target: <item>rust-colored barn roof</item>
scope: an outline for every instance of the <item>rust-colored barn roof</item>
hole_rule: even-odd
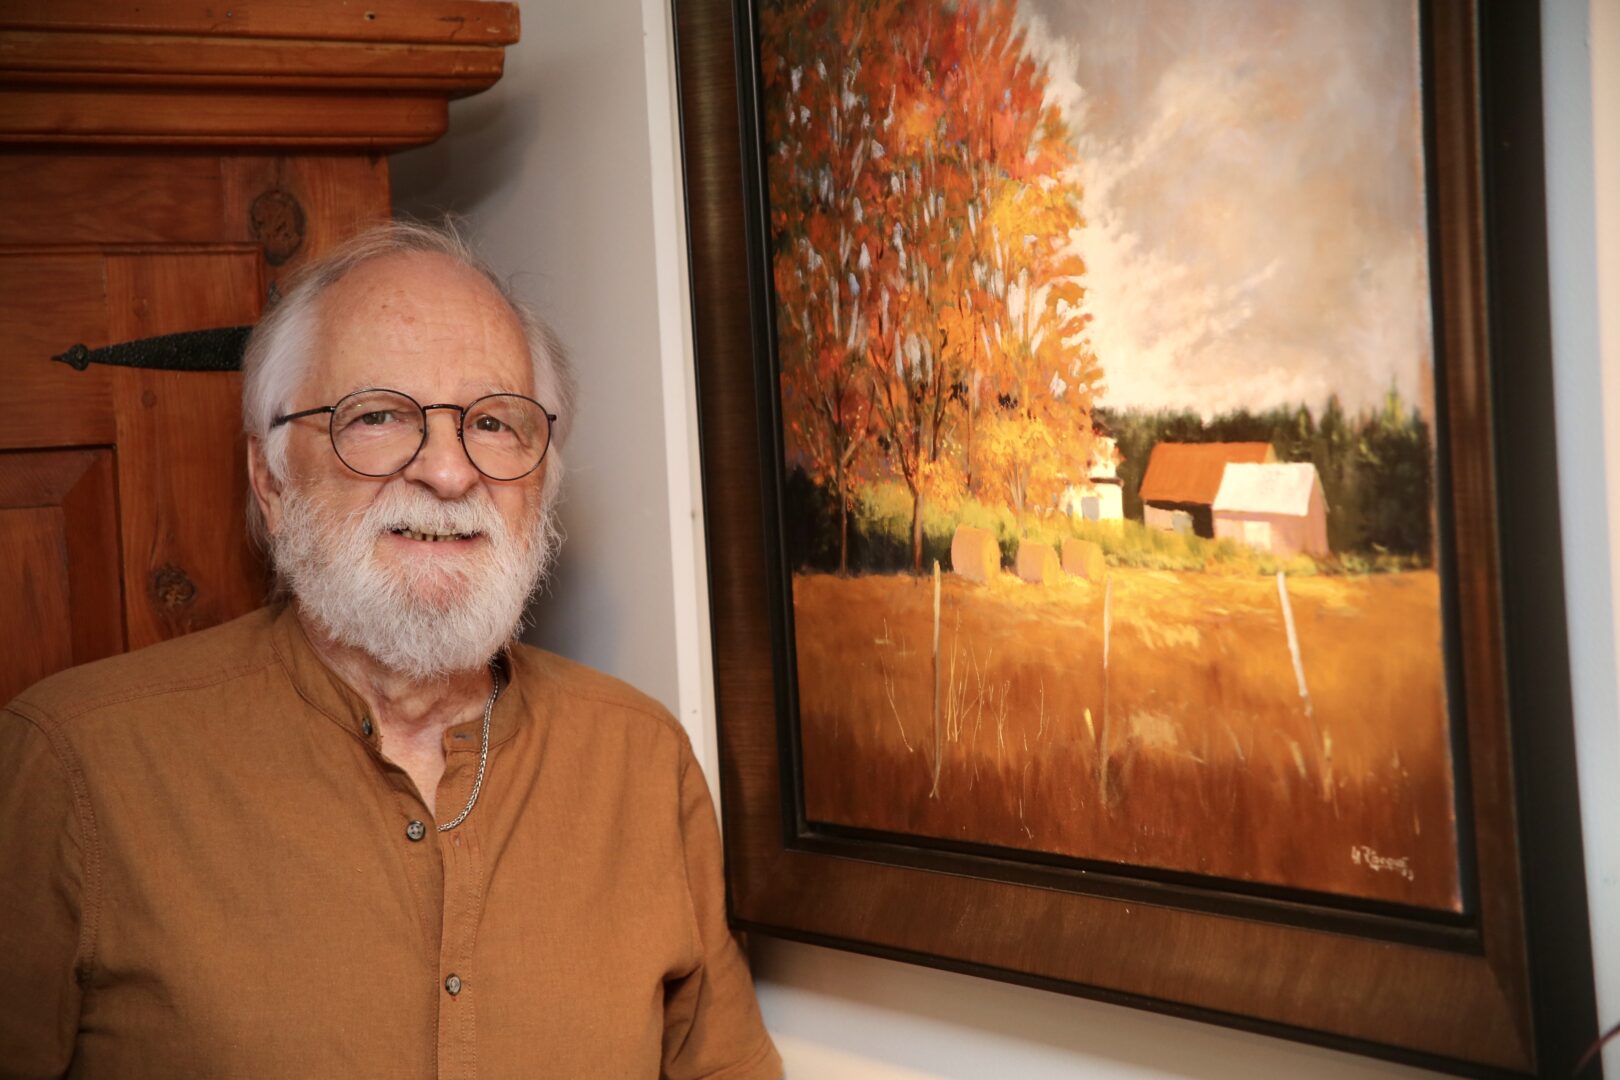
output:
[[[1276,460],[1271,444],[1262,442],[1239,443],[1208,443],[1200,444],[1160,443],[1154,447],[1140,489],[1140,497],[1145,502],[1212,504],[1220,488],[1226,465],[1230,463],[1268,463]]]

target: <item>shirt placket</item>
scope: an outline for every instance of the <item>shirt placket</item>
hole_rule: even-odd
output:
[[[442,854],[434,842],[434,822],[409,776],[381,753],[380,740],[368,716],[361,723],[361,732],[373,761],[389,791],[388,802],[393,807],[392,842],[400,845],[405,876],[418,913],[426,960],[439,954],[441,947],[444,875],[441,869]]]
[[[470,1078],[477,1076],[476,1013],[479,978],[473,964],[474,942],[482,908],[483,892],[478,824],[481,807],[476,807],[459,826],[438,835],[443,871],[443,908],[440,944],[438,1075],[442,1080]],[[477,762],[476,747],[465,749],[466,740],[446,733],[446,770],[439,786],[437,801],[441,815],[448,821],[460,813],[470,793]]]

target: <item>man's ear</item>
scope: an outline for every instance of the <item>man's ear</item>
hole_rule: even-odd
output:
[[[261,439],[251,435],[248,439],[248,466],[251,494],[257,504],[267,533],[273,537],[278,530],[282,509],[282,489],[269,467]]]

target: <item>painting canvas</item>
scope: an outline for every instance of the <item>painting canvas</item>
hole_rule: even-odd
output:
[[[791,583],[791,651],[804,819],[813,825],[985,848],[1450,912],[1464,909],[1443,612],[1446,593],[1417,9],[1393,0],[1335,2],[762,0],[756,14],[763,175],[768,213],[783,552]]]

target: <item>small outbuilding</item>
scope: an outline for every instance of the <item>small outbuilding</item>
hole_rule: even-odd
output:
[[[1271,445],[1264,442],[1222,443],[1179,443],[1161,442],[1154,447],[1139,489],[1146,526],[1170,531],[1190,531],[1201,537],[1214,538],[1212,507],[1228,466],[1237,463],[1271,463],[1277,460]]]
[[[1099,423],[1093,422],[1092,441],[1085,482],[1066,487],[1059,499],[1058,509],[1073,518],[1094,522],[1118,522],[1124,519],[1122,481],[1118,474],[1118,467],[1122,459],[1115,438]]]
[[[1317,469],[1310,463],[1228,464],[1212,506],[1215,538],[1234,540],[1260,551],[1286,558],[1302,553],[1319,558],[1330,554],[1327,536],[1325,499]]]

